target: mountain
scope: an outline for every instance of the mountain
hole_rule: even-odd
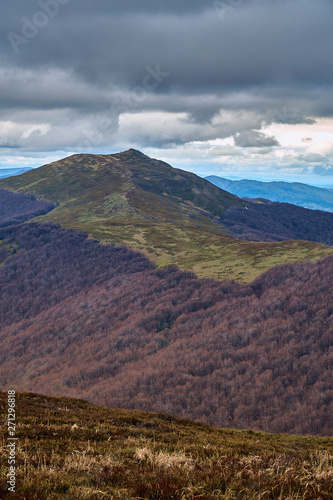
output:
[[[331,382],[333,318],[331,287],[333,279],[333,255],[317,261],[275,267],[249,284],[201,279],[172,267],[157,270],[146,257],[123,246],[102,245],[83,234],[48,223],[29,222],[0,229],[0,323],[0,387],[59,396],[83,397],[92,402],[115,407],[161,411],[225,427],[305,434],[333,435],[333,395]]]
[[[333,212],[333,191],[330,189],[316,187],[301,183],[277,182],[279,181],[269,182],[263,182],[252,180],[230,180],[216,176],[209,176],[205,178],[215,185],[223,189],[240,197],[251,198],[263,198],[278,202],[283,202],[298,205],[309,209]]]
[[[19,175],[28,171],[32,169],[28,167],[24,167],[26,168],[16,168],[0,169],[0,179],[3,178]]]
[[[171,499],[210,500],[221,498],[298,498],[324,500],[331,498],[332,478],[332,468],[330,459],[333,449],[333,439],[266,434],[257,432],[219,429],[158,413],[120,410],[93,405],[85,401],[65,398],[53,398],[32,393],[16,393],[18,426],[16,432],[20,444],[16,448],[16,493],[8,492],[8,460],[1,461],[0,495],[3,500],[14,498],[48,500],[63,498],[74,499],[93,498],[97,500],[113,498],[127,500],[137,498],[167,500]],[[7,420],[7,393],[0,391],[0,410],[2,422]],[[4,425],[0,433],[4,443],[6,438]]]
[[[180,269],[193,271],[200,277],[230,278],[248,282],[275,265],[307,259],[312,260],[331,254],[333,250],[319,243],[330,244],[332,229],[331,218],[328,223],[323,215],[320,220],[310,212],[300,217],[289,209],[281,209],[277,221],[269,214],[261,214],[270,230],[263,235],[253,225],[260,215],[252,211],[262,208],[248,209],[254,205],[218,188],[207,181],[191,173],[176,169],[165,163],[148,157],[138,151],[132,149],[115,155],[74,155],[59,161],[29,171],[21,175],[0,180],[0,189],[14,192],[17,196],[28,195],[55,207],[37,220],[59,223],[64,227],[85,231],[99,241],[126,245],[133,249],[143,251],[155,265],[162,267],[171,264],[177,265]],[[246,227],[239,228],[239,213],[246,218]],[[269,241],[273,243],[243,241],[239,238]],[[302,227],[292,231],[291,225],[299,225],[301,220]],[[318,242],[300,241],[286,241],[302,239]],[[235,213],[234,221],[229,218]],[[248,215],[254,215],[250,221]],[[304,227],[305,220],[308,227]]]

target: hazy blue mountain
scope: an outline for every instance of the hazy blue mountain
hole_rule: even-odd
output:
[[[24,167],[26,168],[12,168],[0,169],[0,178],[5,178],[13,176],[19,175],[28,171],[32,169],[28,167]]]
[[[209,176],[205,178],[215,185],[240,197],[257,198],[264,198],[273,201],[295,204],[305,208],[333,212],[333,189],[320,188],[301,183],[297,183],[281,182],[277,181],[273,182],[264,182],[252,180],[230,180],[216,176]]]

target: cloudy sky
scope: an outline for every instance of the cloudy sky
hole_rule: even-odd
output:
[[[203,175],[215,174],[232,178],[252,178],[266,180],[290,180],[333,186],[333,0],[23,0],[10,0],[3,9],[0,21],[1,38],[0,51],[0,167],[35,166],[78,152],[113,153],[133,147],[176,166]]]

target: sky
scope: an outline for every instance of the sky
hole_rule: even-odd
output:
[[[75,153],[111,154],[132,148],[199,175],[219,175],[223,177],[295,181],[322,186],[333,186],[333,0],[37,0],[11,0],[2,10],[0,25],[0,168],[38,166]]]

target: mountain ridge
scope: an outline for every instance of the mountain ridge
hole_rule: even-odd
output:
[[[321,210],[333,212],[333,193],[331,189],[318,187],[296,182],[275,181],[265,182],[246,179],[236,180],[232,180],[213,175],[204,178],[217,186],[243,198],[264,198],[272,201],[279,202],[289,203],[301,206],[308,209],[317,210]]]
[[[223,219],[231,207],[245,209],[249,207],[250,203],[224,191],[192,173],[176,169],[164,162],[150,158],[138,151],[131,149],[125,152],[109,155],[77,154],[27,172],[19,176],[0,180],[0,187],[19,194],[32,194],[37,200],[58,204],[55,208],[45,215],[38,217],[38,221],[47,221],[58,223],[65,227],[87,232],[93,237],[104,243],[125,244],[131,248],[142,251],[159,267],[176,264],[180,269],[192,271],[201,277],[214,277],[218,279],[234,278],[243,281],[250,281],[274,265],[308,259],[320,258],[332,252],[327,247],[306,241],[281,241],[270,244],[259,242],[242,241],[233,236],[231,230],[223,224]]]

